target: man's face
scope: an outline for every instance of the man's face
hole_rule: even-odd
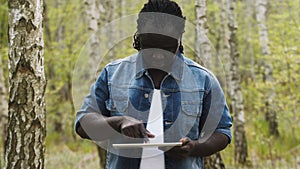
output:
[[[150,68],[159,69],[164,71],[167,72],[169,71],[176,56],[176,54],[178,50],[178,40],[174,38],[163,35],[157,34],[143,34],[140,36],[141,44],[141,49],[143,60],[145,64],[146,68]]]

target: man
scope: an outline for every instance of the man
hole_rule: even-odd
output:
[[[164,155],[165,168],[174,169],[198,169],[203,168],[203,157],[208,156],[225,148],[231,140],[231,120],[222,90],[216,78],[207,70],[184,56],[181,41],[182,35],[184,31],[185,21],[180,8],[175,2],[168,0],[149,0],[142,9],[137,20],[137,32],[134,37],[134,48],[138,50],[137,54],[110,63],[103,69],[95,84],[91,88],[90,94],[85,98],[82,108],[77,113],[75,125],[75,130],[81,137],[98,141],[106,141],[107,157],[106,169],[139,169],[141,161],[141,149],[117,150],[112,147],[112,143],[139,143],[157,137],[145,128],[151,122],[147,122],[154,89],[159,89],[162,95],[164,142],[182,142],[182,146],[161,149],[165,151]]]

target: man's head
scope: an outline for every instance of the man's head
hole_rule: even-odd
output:
[[[183,53],[183,48],[181,44],[181,38],[184,31],[185,23],[185,19],[180,8],[176,2],[168,0],[149,0],[140,11],[137,22],[137,31],[134,37],[134,48],[138,50],[143,52],[143,56],[148,55],[144,58],[149,61],[155,60],[156,63],[165,62],[166,64],[165,66],[172,63],[166,63],[171,61],[172,59],[162,56],[174,56],[175,53],[179,51],[179,52]]]

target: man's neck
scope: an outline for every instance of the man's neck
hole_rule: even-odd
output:
[[[161,70],[157,69],[148,69],[148,71],[150,74],[153,81],[154,85],[156,89],[160,89],[160,86],[162,81],[167,74],[167,73]]]

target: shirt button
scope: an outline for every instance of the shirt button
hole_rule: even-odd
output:
[[[144,96],[145,98],[149,98],[149,94],[147,93],[145,93]]]
[[[163,98],[164,97],[166,98],[170,96],[170,94],[163,94]]]
[[[171,121],[165,121],[166,126],[167,125],[170,125],[174,123]]]

